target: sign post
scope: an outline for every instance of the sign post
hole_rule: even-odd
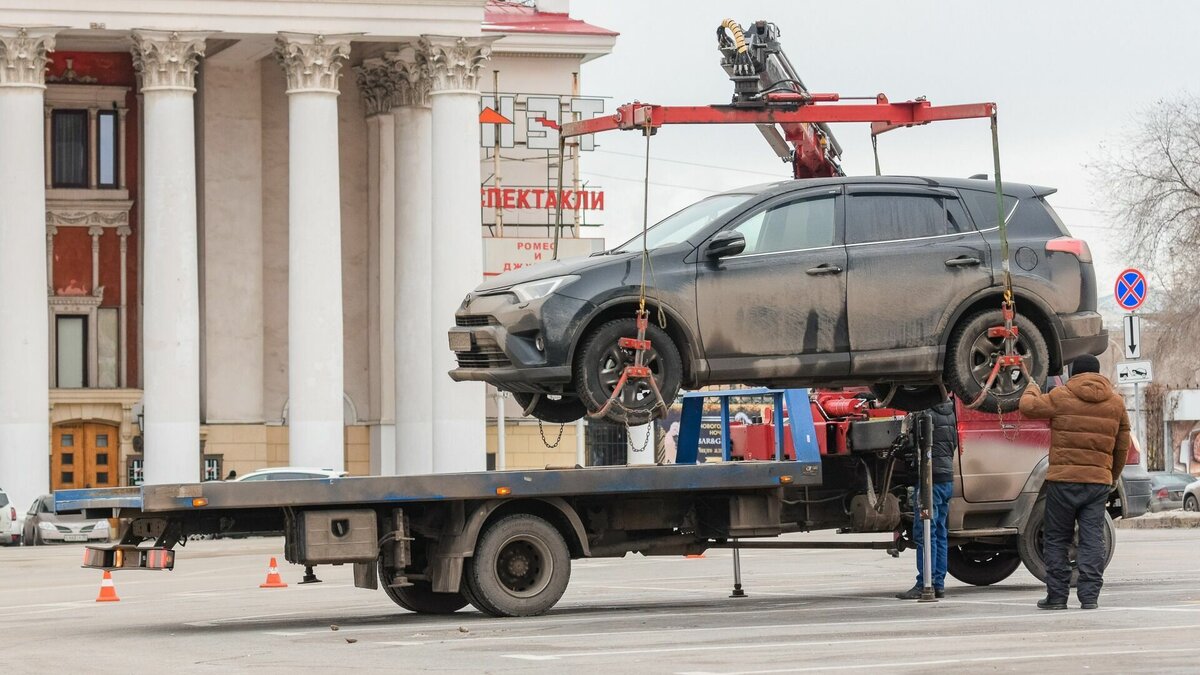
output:
[[[1124,351],[1126,359],[1139,359],[1142,354],[1142,347],[1140,317],[1132,313],[1140,307],[1146,300],[1148,288],[1147,278],[1143,272],[1134,268],[1127,268],[1118,275],[1114,288],[1114,296],[1119,306],[1131,313],[1123,318],[1124,336]],[[1135,434],[1145,447],[1145,426],[1142,419],[1141,398],[1141,384],[1152,381],[1151,363],[1147,361],[1128,361],[1117,365],[1117,384],[1132,384],[1134,388],[1134,416]]]

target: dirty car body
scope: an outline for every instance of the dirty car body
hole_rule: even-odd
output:
[[[756,186],[710,197],[662,221],[648,232],[647,301],[653,324],[664,318],[665,330],[681,356],[683,388],[736,383],[775,386],[834,386],[891,383],[931,384],[940,380],[947,361],[946,346],[955,327],[980,312],[1000,307],[1002,281],[996,197],[988,181],[885,176],[796,180]],[[642,285],[642,236],[591,257],[544,263],[495,277],[468,295],[457,312],[449,343],[459,362],[452,379],[486,381],[506,391],[573,396],[580,342],[608,320],[634,316]],[[1108,340],[1096,308],[1096,280],[1086,245],[1072,237],[1044,199],[1054,189],[1007,183],[1004,195],[1017,306],[1046,340],[1045,370],[1055,372],[1076,355],[1103,352]],[[1069,252],[1051,241],[1070,241]]]

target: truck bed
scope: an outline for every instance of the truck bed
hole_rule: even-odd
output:
[[[821,463],[797,461],[747,461],[686,465],[598,467],[404,476],[382,476],[247,482],[213,482],[151,485],[135,487],[67,490],[54,493],[57,511],[84,511],[91,517],[145,513],[161,514],[210,510],[398,504],[504,498],[561,497],[592,495],[762,489],[782,486],[819,486],[821,482]]]

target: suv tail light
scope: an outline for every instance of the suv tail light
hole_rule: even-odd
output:
[[[1070,237],[1059,237],[1047,241],[1046,248],[1046,252],[1060,252],[1069,253],[1078,258],[1081,262],[1092,263],[1092,257],[1090,249],[1085,241],[1081,239]]]
[[[1140,454],[1135,443],[1131,442],[1127,453],[1126,462],[1127,465],[1135,465],[1140,464]]]
[[[17,519],[17,514],[15,508],[10,506],[10,520],[12,521],[16,521]]]

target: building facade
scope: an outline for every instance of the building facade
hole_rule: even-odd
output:
[[[546,208],[509,213],[511,227],[496,227],[505,210],[485,206],[499,176],[557,194],[583,192],[567,165],[562,187],[548,183],[550,154],[527,145],[557,139],[552,122],[603,112],[579,94],[579,65],[611,51],[616,34],[569,17],[567,2],[502,2],[498,0],[247,0],[221,4],[160,0],[48,0],[0,12],[0,312],[15,329],[0,333],[0,483],[20,505],[51,489],[213,479],[270,465],[316,466],[360,473],[413,473],[484,469],[486,393],[480,384],[454,383],[444,374],[454,366],[444,338],[463,295],[484,277],[486,261],[544,236]],[[572,225],[597,210],[590,194],[566,214]],[[480,124],[481,110],[507,112],[506,123]],[[571,227],[566,235],[586,239],[585,227]]]

